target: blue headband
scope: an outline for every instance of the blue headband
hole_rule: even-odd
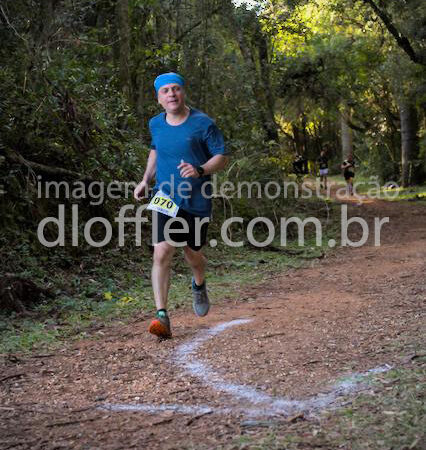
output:
[[[176,73],[171,72],[169,73],[165,73],[158,76],[157,77],[154,82],[154,85],[157,95],[159,90],[163,85],[174,83],[181,85],[179,86],[184,86],[185,82],[183,77],[180,75]]]

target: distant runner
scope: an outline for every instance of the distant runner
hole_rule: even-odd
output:
[[[327,190],[327,186],[328,166],[328,159],[325,153],[325,151],[321,151],[320,157],[317,160],[318,165],[319,165],[320,185],[322,187]]]
[[[296,158],[293,162],[293,171],[296,175],[298,180],[302,179],[304,175],[308,173],[307,164],[307,160],[300,154],[296,154]]]
[[[153,210],[153,237],[154,249],[152,273],[152,285],[157,312],[149,327],[149,332],[161,338],[171,338],[172,334],[167,309],[171,262],[177,246],[183,246],[185,259],[192,270],[193,309],[197,316],[204,316],[208,313],[210,305],[205,280],[205,272],[207,261],[201,251],[207,240],[207,229],[211,213],[210,184],[206,185],[210,179],[210,175],[223,169],[228,162],[223,136],[212,119],[203,113],[185,104],[184,78],[177,73],[164,73],[155,79],[154,85],[159,103],[165,111],[152,118],[149,123],[152,140],[151,149],[143,179],[135,189],[134,194],[135,199],[139,200],[147,194],[150,181],[155,177],[154,195],[148,208]]]
[[[343,174],[347,184],[347,190],[349,195],[353,195],[353,179],[355,175],[354,171],[355,167],[355,165],[352,154],[351,156],[350,154],[347,159],[343,161],[342,166],[341,164],[341,169],[343,169]]]

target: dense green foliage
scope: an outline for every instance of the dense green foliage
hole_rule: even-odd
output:
[[[338,174],[342,153],[341,121],[351,130],[353,152],[362,173],[380,176],[380,181],[399,180],[405,172],[405,184],[421,181],[424,176],[425,144],[425,123],[424,54],[425,48],[424,9],[420,0],[408,0],[401,6],[375,10],[376,3],[364,0],[263,1],[255,9],[237,6],[229,0],[76,0],[19,1],[4,0],[0,10],[0,137],[0,171],[3,194],[0,198],[3,249],[24,243],[43,253],[34,236],[40,219],[57,213],[57,203],[79,203],[83,218],[97,215],[112,218],[120,204],[129,202],[128,197],[94,206],[87,200],[37,198],[37,181],[139,181],[143,173],[150,140],[146,122],[159,110],[151,83],[158,73],[175,69],[188,79],[188,102],[214,117],[225,135],[234,160],[221,179],[248,181],[281,180],[289,171],[296,151],[314,162],[322,149],[326,149],[332,161],[331,170]],[[406,149],[405,168],[401,168],[401,113],[408,112],[409,133],[405,132]],[[249,216],[257,212],[256,207],[243,200],[233,202],[233,209]],[[275,202],[268,210],[271,217],[276,217],[284,203]],[[81,249],[72,249],[80,258]]]

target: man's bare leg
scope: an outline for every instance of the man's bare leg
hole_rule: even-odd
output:
[[[348,193],[351,197],[353,194],[353,180],[351,177],[348,181],[347,179],[347,187]]]
[[[152,284],[157,311],[155,319],[151,323],[149,327],[149,332],[157,336],[162,339],[171,338],[172,335],[171,330],[170,321],[166,311],[167,306],[168,294],[170,283],[170,272],[172,259],[176,249],[171,245],[166,242],[162,242],[154,245],[154,251],[152,273]]]
[[[205,280],[205,271],[207,264],[207,260],[201,251],[195,251],[188,247],[184,247],[185,259],[192,269],[193,275],[192,289],[193,297],[193,308],[196,315],[202,317],[208,314],[210,306]]]
[[[175,247],[166,242],[162,242],[154,245],[154,250],[152,272],[151,277],[155,303],[157,310],[163,309],[167,309],[167,303],[170,280],[170,272],[172,259],[176,249]]]
[[[184,250],[185,259],[191,268],[194,277],[195,283],[199,286],[203,285],[205,278],[205,272],[207,264],[207,260],[201,251],[202,250],[196,251],[191,249],[190,247],[186,246]]]

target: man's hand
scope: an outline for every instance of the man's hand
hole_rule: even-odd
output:
[[[200,176],[198,172],[194,166],[189,163],[185,163],[182,159],[181,162],[176,168],[180,169],[180,173],[181,177],[186,178],[191,177],[195,178],[199,178]]]
[[[148,189],[149,185],[147,181],[142,180],[136,187],[133,194],[134,194],[134,198],[137,200],[139,200],[146,197],[148,193]]]

